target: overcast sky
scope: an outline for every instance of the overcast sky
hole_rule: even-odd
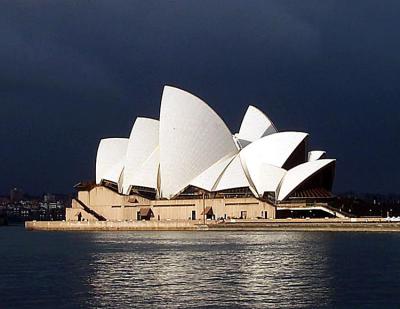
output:
[[[279,130],[296,130],[310,133],[310,148],[327,150],[328,156],[338,159],[334,191],[339,192],[351,190],[361,192],[400,193],[400,1],[394,1],[223,1],[19,1],[12,0],[0,2],[0,193],[6,193],[14,185],[30,193],[53,192],[71,192],[74,184],[81,180],[94,179],[96,150],[99,140],[104,137],[128,137],[134,119],[138,116],[158,118],[162,86],[167,83],[188,90],[205,100],[225,121],[233,133],[238,131],[243,115],[249,103],[259,107],[274,121]]]

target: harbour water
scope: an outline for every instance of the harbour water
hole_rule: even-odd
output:
[[[400,233],[300,232],[135,232],[28,232],[21,226],[0,227],[0,308],[213,308],[330,308],[400,307]]]

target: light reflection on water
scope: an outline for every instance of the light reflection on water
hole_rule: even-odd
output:
[[[321,306],[328,303],[330,298],[330,286],[326,268],[327,263],[323,260],[326,255],[325,246],[319,246],[314,242],[305,242],[301,233],[251,233],[233,234],[221,232],[211,233],[185,233],[101,234],[94,234],[94,241],[101,246],[113,249],[93,254],[91,266],[94,275],[89,280],[93,295],[90,305],[99,306],[114,303],[126,306],[136,303],[153,308],[157,306],[180,307],[205,307],[218,305],[222,307],[241,306],[255,308],[275,304],[282,307],[283,301],[287,307]]]
[[[400,273],[400,233],[350,233],[250,232],[133,232],[71,233],[28,232],[20,227],[0,228],[0,308],[204,308],[256,308],[345,307],[399,307]]]

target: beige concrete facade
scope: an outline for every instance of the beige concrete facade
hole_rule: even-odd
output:
[[[81,203],[99,215],[110,221],[130,221],[137,220],[139,211],[144,208],[151,208],[153,215],[152,220],[194,220],[200,222],[204,220],[203,211],[212,208],[213,218],[233,218],[254,219],[258,218],[275,219],[275,206],[261,200],[254,198],[227,198],[183,199],[161,200],[150,200],[138,195],[122,195],[104,186],[96,186],[87,191],[79,191],[77,199],[72,201],[72,208],[66,209],[66,221],[78,221],[78,215],[80,214],[81,220],[90,221],[94,221],[98,220],[94,215],[85,210]]]

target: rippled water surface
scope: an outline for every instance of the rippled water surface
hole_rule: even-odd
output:
[[[0,308],[205,308],[237,308],[363,307],[400,307],[400,234],[380,233],[222,232],[103,232],[99,233],[63,232],[27,232],[21,227],[2,227],[0,233]]]

